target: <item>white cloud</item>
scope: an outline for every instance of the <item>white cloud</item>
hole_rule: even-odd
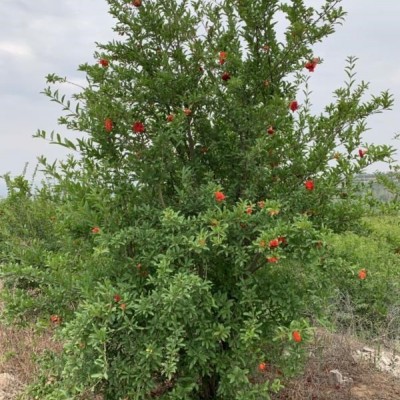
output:
[[[32,50],[28,45],[21,43],[16,43],[4,41],[0,41],[0,57],[2,52],[4,54],[7,56],[16,57],[20,57],[29,58],[33,56],[33,54]]]

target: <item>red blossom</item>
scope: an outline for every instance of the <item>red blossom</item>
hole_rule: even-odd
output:
[[[109,65],[109,61],[107,59],[103,59],[103,58],[99,60],[99,64],[104,68],[107,68]]]
[[[293,112],[297,110],[298,110],[299,106],[297,101],[295,100],[293,101],[291,101],[289,105],[290,110]]]
[[[183,111],[186,116],[190,116],[192,113],[191,109],[187,108],[183,108],[185,109]]]
[[[269,247],[272,248],[276,248],[278,247],[280,243],[278,238],[274,239],[272,239],[269,243]]]
[[[132,3],[133,6],[138,7],[142,6],[142,0],[133,0]]]
[[[246,208],[246,213],[249,215],[251,215],[253,211],[252,207],[250,206]]]
[[[145,127],[143,123],[139,121],[137,121],[132,125],[132,129],[135,133],[139,134],[144,132],[145,131]]]
[[[57,315],[51,315],[50,318],[50,322],[56,325],[60,324],[61,322],[61,317]]]
[[[280,236],[277,238],[279,243],[282,244],[286,244],[287,242],[286,237],[282,236]]]
[[[315,190],[314,189],[314,181],[312,180],[309,180],[305,181],[304,185],[306,189],[306,190],[311,191]]]
[[[358,273],[358,278],[361,280],[365,280],[367,277],[367,270],[365,269],[361,269]]]
[[[231,79],[231,77],[229,73],[228,72],[224,72],[221,77],[221,78],[223,81],[227,81]]]
[[[121,305],[119,306],[122,311],[125,311],[126,308],[126,304],[125,303],[121,303],[123,304],[119,304]]]
[[[225,200],[226,196],[222,192],[218,191],[214,193],[215,200],[218,202],[221,202]]]
[[[267,363],[263,362],[258,365],[258,369],[261,373],[262,372],[267,370]]]
[[[106,131],[106,132],[110,133],[113,129],[113,122],[110,118],[106,118],[104,122],[104,127]]]
[[[274,126],[270,126],[267,131],[267,132],[269,135],[273,135],[275,133],[275,129],[272,127]]]
[[[261,201],[257,202],[258,207],[262,209],[265,207],[265,201]]]
[[[119,303],[121,300],[121,296],[119,294],[115,294],[113,297],[114,301],[117,303]]]
[[[91,231],[93,234],[99,234],[100,232],[100,228],[97,226],[96,226],[92,228]]]
[[[175,116],[173,114],[169,114],[168,116],[167,114],[166,120],[167,118],[167,122],[172,122],[174,120]]]
[[[278,257],[270,256],[272,257],[267,257],[267,262],[272,263],[277,263],[279,259]]]
[[[292,332],[292,337],[294,341],[298,343],[302,341],[302,339],[301,335],[299,331],[296,330]]]
[[[360,158],[363,158],[367,152],[369,150],[365,149],[359,149],[358,151]]]
[[[222,65],[224,64],[227,58],[228,53],[223,51],[222,50],[219,54],[219,64]]]
[[[319,62],[319,59],[317,58],[313,58],[312,60],[305,63],[305,68],[308,69],[309,72],[314,72],[315,69]]]

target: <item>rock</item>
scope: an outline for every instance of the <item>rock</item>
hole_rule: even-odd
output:
[[[336,370],[331,370],[329,373],[329,384],[335,387],[341,386],[352,383],[354,379],[350,378],[344,377],[343,376],[339,370],[335,369]]]
[[[388,367],[390,367],[393,363],[391,359],[392,358],[389,358],[386,354],[382,354],[379,359],[379,364],[382,364]]]
[[[331,370],[329,373],[329,382],[331,386],[341,385],[343,378],[342,374],[337,370]]]
[[[373,349],[365,346],[362,350],[357,350],[352,354],[354,362],[367,361],[373,363],[377,369],[391,374],[396,377],[400,377],[400,357],[392,352],[383,350],[379,351],[379,352]]]
[[[362,351],[368,353],[375,353],[375,350],[366,346],[364,347],[363,347]]]

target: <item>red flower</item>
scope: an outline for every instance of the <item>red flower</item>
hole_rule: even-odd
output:
[[[267,133],[271,135],[275,133],[275,131],[273,127],[271,126],[270,126],[267,131]]]
[[[57,315],[51,315],[50,318],[51,323],[55,324],[56,325],[60,324],[61,322],[61,317]]]
[[[283,244],[287,243],[286,238],[284,236],[280,236],[277,238],[279,243],[282,244]]]
[[[93,234],[97,234],[100,233],[100,228],[97,226],[96,226],[92,228],[91,231]]]
[[[314,181],[312,180],[308,180],[304,183],[305,188],[309,191],[313,191],[314,189]]]
[[[119,308],[120,307],[122,311],[125,311],[126,307],[126,305],[127,304],[124,303],[120,304]]]
[[[221,202],[224,201],[226,197],[222,192],[218,191],[214,193],[215,199],[217,202]]]
[[[363,158],[365,154],[366,154],[368,150],[366,149],[359,149],[358,151],[360,158]]]
[[[221,77],[222,80],[227,81],[230,79],[231,79],[231,77],[229,73],[228,72],[224,72]]]
[[[246,213],[249,215],[251,215],[253,211],[252,207],[250,206],[246,208]]]
[[[302,341],[302,338],[300,332],[296,330],[292,332],[292,337],[294,341],[298,343]]]
[[[114,301],[117,303],[119,303],[121,300],[121,296],[119,294],[115,294],[113,297]]]
[[[279,239],[276,238],[276,239],[271,240],[269,243],[269,247],[272,248],[277,248],[279,245],[280,244]]]
[[[258,369],[261,373],[262,372],[267,370],[267,364],[264,362],[263,362],[258,365]]]
[[[298,103],[295,99],[294,101],[291,101],[289,105],[290,110],[293,112],[297,110],[298,110],[299,106],[298,107]]]
[[[270,256],[272,257],[267,257],[267,262],[272,263],[277,263],[279,259],[278,257]]]
[[[223,51],[222,50],[219,54],[219,64],[222,65],[224,64],[227,58],[228,53]]]
[[[190,116],[192,113],[191,109],[187,108],[183,108],[185,109],[183,111],[186,116]]]
[[[270,50],[270,46],[266,45],[263,45],[262,48],[263,51],[268,52]]]
[[[106,132],[110,133],[113,129],[113,122],[110,118],[106,118],[104,122],[104,127],[106,131]]]
[[[358,272],[358,276],[360,280],[365,280],[367,277],[367,271],[366,269],[362,269]]]
[[[139,121],[137,121],[132,125],[132,129],[135,133],[139,134],[144,132],[145,131],[145,127],[143,123]]]
[[[262,209],[265,207],[265,201],[261,201],[257,202],[258,207]]]
[[[314,58],[314,59],[305,63],[305,68],[308,69],[309,72],[314,72],[315,69],[319,62],[319,60],[318,58]]]
[[[133,0],[132,3],[133,6],[138,7],[142,6],[142,0]]]
[[[103,68],[107,68],[109,65],[109,61],[106,59],[101,59],[100,58],[99,63]]]
[[[173,114],[169,114],[166,119],[167,119],[167,122],[172,122],[174,120],[175,116]]]

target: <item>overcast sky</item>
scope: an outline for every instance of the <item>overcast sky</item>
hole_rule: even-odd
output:
[[[95,42],[106,42],[114,36],[112,31],[113,21],[108,12],[106,0],[0,0],[0,175],[9,172],[13,175],[21,173],[26,162],[30,163],[30,172],[35,167],[37,156],[44,154],[50,161],[65,155],[63,149],[39,139],[33,139],[32,135],[40,128],[47,131],[58,130],[57,119],[61,114],[61,109],[39,93],[45,86],[45,75],[53,72],[76,82],[83,82],[84,74],[77,72],[78,65],[85,62],[94,62]],[[371,131],[366,135],[366,143],[390,143],[400,149],[400,142],[390,141],[399,130],[400,92],[400,53],[396,42],[400,36],[400,0],[343,0],[342,5],[348,13],[344,26],[338,28],[336,33],[315,48],[315,55],[324,59],[324,63],[318,66],[312,77],[312,85],[315,95],[313,102],[322,105],[330,101],[332,91],[343,83],[346,56],[353,55],[359,58],[357,70],[359,78],[371,82],[371,92],[375,93],[389,88],[397,101],[393,110],[370,120]],[[309,0],[308,4],[321,5],[323,0]],[[386,168],[382,164],[372,170]],[[0,182],[0,194],[4,185]]]

